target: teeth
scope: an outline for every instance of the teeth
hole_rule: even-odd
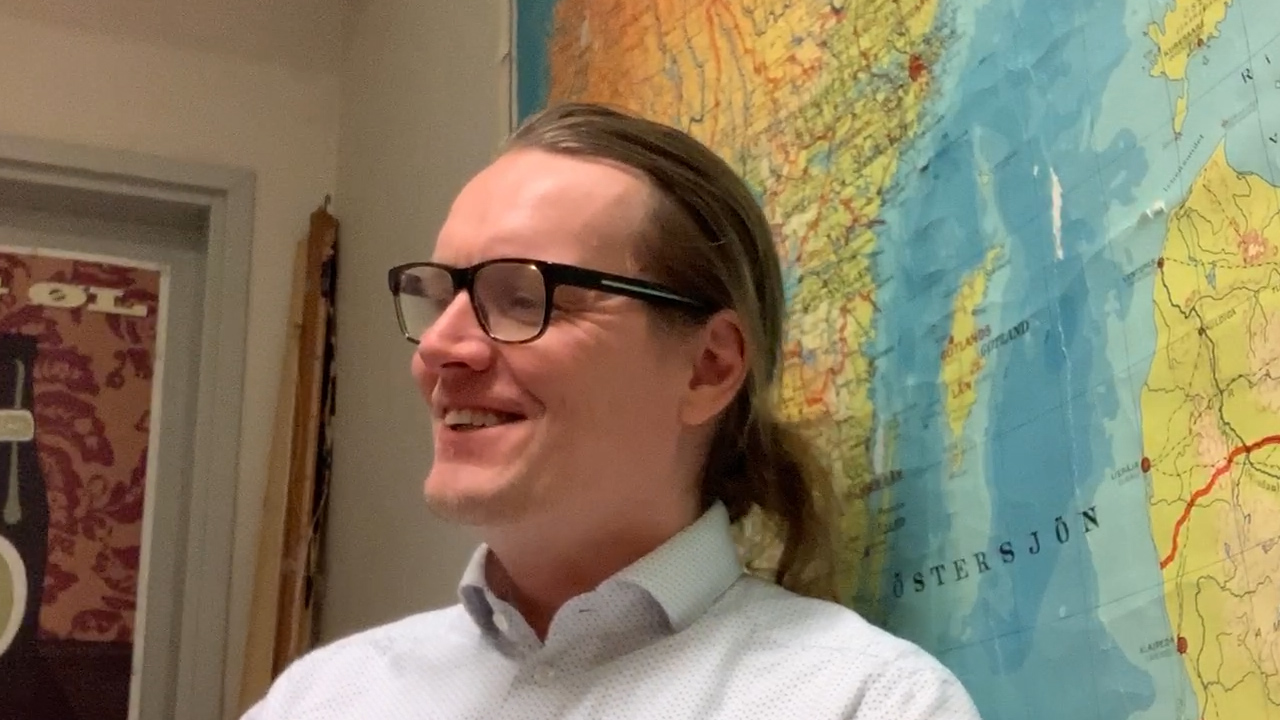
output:
[[[463,426],[479,426],[486,427],[500,424],[504,421],[495,413],[482,410],[460,409],[446,411],[443,419],[445,424],[450,427]]]

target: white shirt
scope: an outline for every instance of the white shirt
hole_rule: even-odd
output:
[[[333,642],[295,661],[243,720],[522,720],[594,718],[664,720],[738,719],[977,720],[980,715],[953,674],[920,648],[871,625],[853,611],[837,604],[806,598],[745,573],[737,555],[725,507],[717,504],[686,530],[594,590],[571,600],[556,613],[544,644],[513,607],[498,599],[484,584],[485,545],[476,550],[459,587],[460,603],[445,609],[422,613]]]

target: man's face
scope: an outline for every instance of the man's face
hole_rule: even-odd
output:
[[[562,286],[555,293],[550,321],[542,337],[525,344],[503,344],[490,339],[477,321],[466,293],[460,293],[422,338],[412,361],[412,373],[432,410],[435,458],[424,487],[428,502],[437,514],[466,524],[497,526],[538,520],[554,523],[584,517],[608,518],[616,510],[642,511],[665,496],[690,496],[691,489],[657,485],[663,478],[646,477],[645,469],[661,467],[677,453],[681,435],[680,404],[692,372],[688,351],[660,328],[639,300]],[[531,258],[636,276],[635,251],[653,195],[642,177],[610,163],[523,149],[504,155],[473,179],[459,194],[439,235],[432,260],[460,267],[499,257]],[[477,428],[478,416],[498,423]]]

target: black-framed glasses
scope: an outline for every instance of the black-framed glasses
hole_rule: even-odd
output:
[[[523,343],[535,340],[545,332],[551,315],[554,291],[560,286],[571,286],[626,296],[656,305],[683,308],[693,313],[709,313],[713,307],[655,282],[592,270],[575,266],[522,258],[501,258],[488,260],[468,267],[455,267],[435,262],[415,262],[398,265],[388,270],[388,281],[401,331],[410,342],[417,344],[421,336],[443,313],[460,291],[467,291],[473,311],[480,325],[492,339],[505,343]]]

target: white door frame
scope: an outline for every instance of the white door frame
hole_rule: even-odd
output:
[[[147,607],[134,634],[143,649],[140,666],[135,660],[135,683],[140,687],[134,716],[140,720],[220,720],[223,716],[230,585],[240,450],[240,431],[255,187],[255,173],[246,169],[171,160],[154,156],[0,134],[0,180],[15,181],[34,190],[78,193],[81,197],[189,214],[202,212],[207,220],[204,241],[204,301],[190,487],[184,507],[165,507],[184,537],[150,537],[151,553],[139,592],[147,595]]]

